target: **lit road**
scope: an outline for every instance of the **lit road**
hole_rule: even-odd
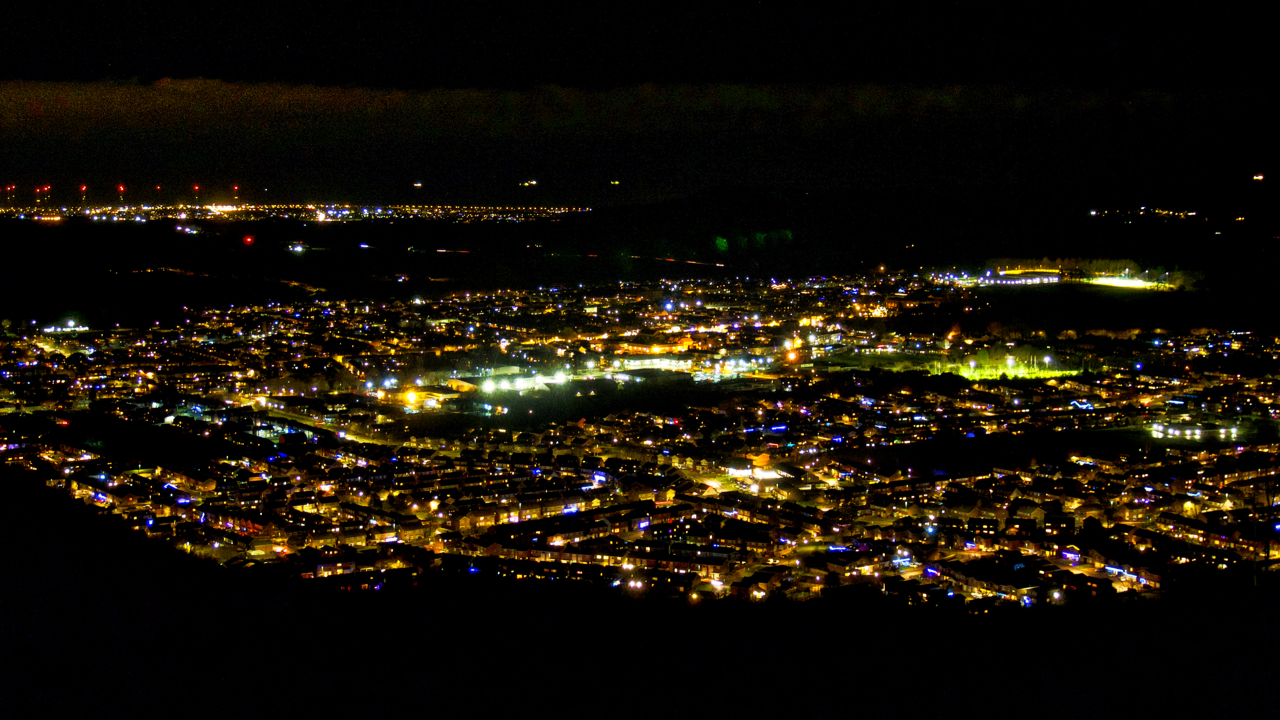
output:
[[[344,438],[359,442],[399,446],[401,443],[389,440],[365,437],[348,431],[335,428],[309,417],[275,409],[267,409],[269,415],[298,422],[311,427],[315,427],[343,433]]]

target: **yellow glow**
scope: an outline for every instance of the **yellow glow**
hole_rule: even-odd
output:
[[[1133,288],[1149,288],[1155,286],[1155,283],[1151,283],[1137,278],[1101,277],[1090,279],[1090,283],[1112,287]]]

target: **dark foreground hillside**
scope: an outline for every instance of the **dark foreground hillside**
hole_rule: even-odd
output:
[[[0,693],[9,716],[66,715],[83,710],[112,716],[169,711],[251,714],[358,711],[364,717],[402,713],[542,716],[850,714],[863,710],[969,714],[975,708],[1069,718],[1118,706],[1145,714],[1208,706],[1227,714],[1260,710],[1275,693],[1277,624],[1274,595],[1248,591],[1231,596],[1189,592],[1170,599],[1071,611],[980,617],[894,610],[868,597],[829,603],[697,606],[621,600],[583,587],[438,581],[400,594],[327,592],[306,584],[280,585],[189,558],[18,475],[6,472],[0,518],[5,550],[0,641],[9,660]]]

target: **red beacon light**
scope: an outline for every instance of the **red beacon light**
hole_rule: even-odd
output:
[[[246,246],[252,246],[254,243],[254,237],[250,235],[246,235],[243,239],[243,244]]]

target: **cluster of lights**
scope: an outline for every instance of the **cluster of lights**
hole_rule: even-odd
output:
[[[496,391],[523,391],[537,388],[541,384],[551,383],[560,384],[567,382],[568,376],[561,370],[549,378],[535,374],[532,378],[519,377],[512,381],[504,379],[495,381],[491,379],[483,382],[480,389],[486,393],[492,393]]]
[[[86,331],[89,329],[87,326],[77,325],[74,320],[68,320],[66,326],[52,326],[44,328],[43,331],[47,333],[70,332],[77,332]]]

